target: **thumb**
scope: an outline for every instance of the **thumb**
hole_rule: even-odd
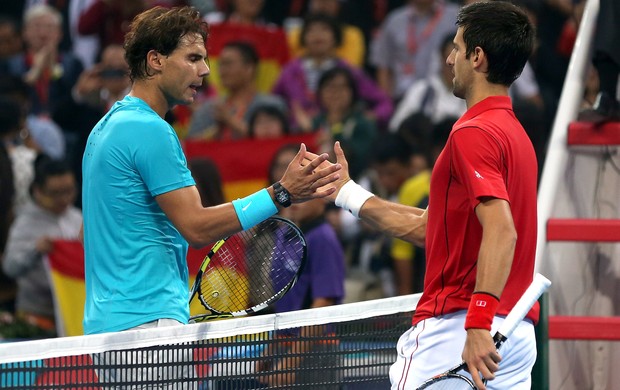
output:
[[[334,148],[335,153],[337,162],[344,166],[346,164],[347,164],[346,158],[344,154],[344,152],[341,146],[339,141],[336,141]]]

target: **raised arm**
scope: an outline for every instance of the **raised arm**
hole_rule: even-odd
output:
[[[427,210],[404,205],[382,199],[366,190],[350,179],[347,161],[339,142],[335,142],[334,148],[337,162],[342,168],[340,178],[333,183],[337,190],[332,194],[328,195],[327,198],[334,201],[336,205],[344,209],[378,229],[393,236],[423,247],[426,235]],[[326,160],[320,167],[326,167],[333,164]],[[308,157],[319,157],[309,152]],[[304,163],[309,163],[310,159],[306,159]]]
[[[190,244],[197,247],[203,246],[234,233],[251,227],[278,212],[277,203],[274,199],[274,190],[271,186],[246,197],[226,204],[206,208],[202,207],[199,193],[195,186],[182,188],[162,194],[156,197],[158,204],[177,229]],[[289,192],[291,201],[296,203],[332,195],[336,190],[335,181],[339,180],[340,164],[321,165],[327,158],[327,154],[317,155],[307,158],[304,144],[288,167],[279,183]],[[302,166],[302,161],[306,161]]]

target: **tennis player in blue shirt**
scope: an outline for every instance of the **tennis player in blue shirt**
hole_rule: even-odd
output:
[[[151,327],[189,322],[188,270],[186,260],[187,245],[202,246],[258,223],[290,204],[330,195],[336,188],[320,188],[338,179],[340,166],[316,169],[327,157],[326,153],[314,159],[309,167],[300,165],[307,152],[303,145],[279,182],[242,199],[214,207],[203,208],[179,141],[172,127],[163,119],[166,112],[176,104],[191,104],[209,69],[206,63],[206,24],[195,9],[188,7],[167,9],[156,7],[136,16],[125,39],[126,59],[129,65],[132,88],[128,96],[116,103],[91,131],[83,159],[83,198],[86,295],[84,330],[88,334],[127,330],[138,327]]]

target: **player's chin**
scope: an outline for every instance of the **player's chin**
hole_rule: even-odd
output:
[[[177,104],[188,105],[194,103],[195,99],[195,95],[190,93],[188,93],[181,97],[177,103]]]

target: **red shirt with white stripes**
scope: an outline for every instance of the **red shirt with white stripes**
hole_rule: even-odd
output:
[[[536,193],[537,189],[537,162],[532,144],[524,129],[515,117],[509,96],[494,96],[485,99],[472,107],[455,123],[446,145],[436,162],[431,179],[430,196],[426,242],[427,264],[423,294],[413,318],[413,325],[426,318],[439,316],[467,309],[476,283],[476,265],[482,237],[482,227],[475,213],[475,208],[483,197],[503,199],[509,202],[518,237],[511,271],[500,299],[497,315],[506,315],[512,308],[533,279],[537,229]],[[539,309],[537,303],[527,316],[531,321],[538,322]]]

